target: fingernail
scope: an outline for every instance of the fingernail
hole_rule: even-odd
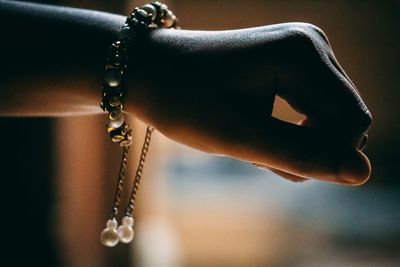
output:
[[[361,185],[365,183],[368,179],[371,171],[371,167],[368,159],[365,155],[360,152],[356,151],[356,152],[351,153],[345,158],[340,167],[338,178],[342,181],[350,185]]]

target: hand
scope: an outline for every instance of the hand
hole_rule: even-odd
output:
[[[129,67],[129,86],[127,110],[136,114],[139,118],[155,127],[166,136],[176,141],[209,153],[224,155],[266,167],[291,180],[299,181],[310,178],[339,183],[356,185],[364,183],[369,177],[371,168],[368,159],[358,148],[371,123],[371,116],[355,87],[336,60],[325,34],[313,25],[301,23],[289,23],[270,26],[238,30],[209,32],[203,31],[161,30],[152,31],[138,41],[134,58]],[[282,97],[296,110],[308,118],[298,125],[288,123],[271,117],[275,95]]]

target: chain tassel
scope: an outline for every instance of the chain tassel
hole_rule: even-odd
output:
[[[122,223],[119,227],[116,218],[118,216],[123,189],[125,181],[129,148],[132,143],[132,130],[125,121],[123,113],[123,99],[125,91],[124,80],[127,69],[127,64],[129,60],[129,55],[128,50],[136,36],[136,33],[146,28],[177,28],[177,17],[170,11],[166,5],[159,2],[155,2],[134,9],[131,15],[127,19],[119,34],[119,39],[110,46],[107,60],[105,76],[102,88],[103,90],[102,100],[100,106],[104,111],[108,112],[108,120],[106,128],[113,142],[118,143],[123,149],[122,156],[112,210],[105,229],[101,233],[100,239],[103,245],[110,247],[115,246],[120,241],[124,243],[128,243],[132,241],[134,234],[133,228],[134,220],[132,214],[136,204],[136,197],[138,189],[142,176],[146,157],[148,153],[153,127],[147,126],[146,133],[134,179],[128,206],[122,219]]]

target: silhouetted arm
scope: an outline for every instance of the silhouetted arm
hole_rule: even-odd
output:
[[[0,107],[0,114],[7,115],[44,115],[49,116],[100,112],[99,103],[104,65],[110,43],[114,41],[121,26],[125,22],[125,17],[106,13],[80,9],[35,4],[11,1],[0,1],[0,32],[1,36],[0,47],[1,57],[0,71],[1,75],[0,88],[1,92]]]
[[[360,184],[366,181],[370,173],[369,160],[357,149],[371,122],[371,116],[354,85],[337,62],[327,38],[319,28],[306,23],[287,23],[262,27],[227,31],[194,31],[165,29],[151,30],[137,38],[128,67],[126,110],[138,116],[141,120],[154,126],[165,135],[179,142],[210,153],[225,155],[267,167],[292,180],[311,178],[347,184]],[[0,32],[2,36],[1,93],[0,114],[53,115],[80,114],[99,111],[100,90],[107,47],[115,37],[125,17],[105,13],[76,9],[0,1]],[[295,109],[306,116],[306,120],[297,125],[281,121],[270,116],[275,95],[281,96]]]

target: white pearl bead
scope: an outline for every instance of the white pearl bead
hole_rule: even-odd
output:
[[[114,228],[105,228],[102,232],[100,237],[102,245],[109,247],[113,247],[118,243],[119,239],[117,230]]]
[[[134,236],[134,232],[132,227],[124,224],[118,227],[118,235],[119,241],[120,241],[124,243],[128,243],[132,241]]]
[[[124,216],[122,220],[122,224],[127,226],[131,226],[131,228],[134,224],[134,219],[130,216]]]
[[[113,218],[114,219],[109,219],[106,224],[106,227],[112,229],[116,229],[118,225],[117,221]]]

